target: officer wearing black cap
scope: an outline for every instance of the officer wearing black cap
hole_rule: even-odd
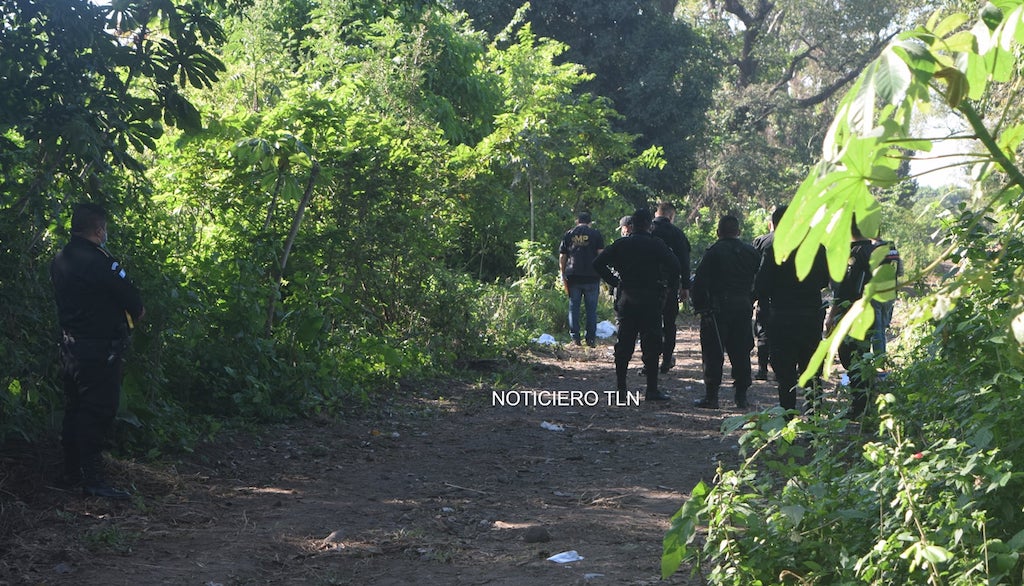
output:
[[[661,311],[667,290],[676,290],[679,285],[680,266],[677,258],[664,243],[651,234],[652,213],[646,209],[637,209],[632,217],[631,233],[608,246],[594,261],[594,267],[604,281],[619,291],[616,303],[616,311],[619,318],[618,340],[614,347],[614,353],[617,387],[620,397],[625,398],[629,362],[633,354],[637,338],[640,338],[643,362],[646,368],[646,399],[656,401],[670,398],[658,390],[658,363],[661,352]]]
[[[145,313],[139,292],[118,262],[103,248],[107,238],[107,215],[103,207],[83,202],[73,212],[70,240],[53,260],[50,267],[62,336],[60,344],[63,382],[66,401],[62,432],[62,444],[64,452],[64,472],[57,484],[67,488],[80,486],[86,495],[117,499],[129,499],[129,493],[110,486],[105,480],[101,448],[112,427],[119,406],[122,363],[132,327]]]

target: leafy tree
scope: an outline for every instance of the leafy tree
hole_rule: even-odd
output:
[[[555,39],[566,46],[561,61],[581,64],[593,76],[578,86],[578,92],[607,98],[622,117],[614,121],[613,129],[636,136],[633,145],[639,153],[655,146],[663,150],[665,164],[639,173],[639,185],[620,194],[633,206],[667,195],[682,195],[688,191],[698,160],[698,153],[704,145],[705,112],[710,106],[719,70],[715,65],[710,41],[682,21],[673,18],[674,2],[650,2],[611,0],[583,2],[579,0],[559,0],[525,4],[526,17],[537,37]],[[516,18],[515,13],[521,2],[460,0],[454,3],[465,11],[485,29],[496,34]]]
[[[913,14],[914,4],[861,0],[827,2],[748,0],[691,0],[680,4],[681,13],[704,33],[721,39],[720,63],[728,67],[716,95],[711,127],[715,130],[706,159],[702,161],[702,184],[695,192],[694,208],[706,205],[719,210],[748,201],[765,208],[788,201],[821,144],[835,100]]]
[[[604,101],[573,93],[585,76],[577,65],[553,65],[561,46],[537,41],[526,29],[518,41],[489,43],[460,16],[427,6],[418,16],[406,9],[340,1],[321,3],[293,22],[312,32],[301,65],[271,58],[276,37],[294,35],[276,27],[274,3],[261,3],[226,25],[232,40],[223,54],[231,82],[197,99],[223,108],[200,135],[165,137],[150,174],[166,232],[175,235],[176,297],[161,300],[179,309],[153,327],[176,346],[161,367],[168,387],[206,390],[186,395],[197,411],[269,417],[315,409],[331,411],[369,399],[371,391],[403,377],[440,370],[474,355],[497,352],[498,341],[522,340],[523,317],[499,286],[487,288],[463,276],[463,243],[494,237],[486,264],[487,276],[511,277],[517,273],[515,248],[505,244],[525,237],[528,203],[515,174],[522,168],[536,170],[545,207],[568,216],[576,200],[603,202],[611,181],[627,182],[635,166],[655,157],[633,159],[628,137],[609,130],[614,113]],[[551,214],[538,214],[537,233],[546,241],[563,228]],[[374,23],[359,23],[354,14],[373,14]],[[231,93],[242,90],[246,99],[233,101]],[[267,69],[263,57],[284,70]]]

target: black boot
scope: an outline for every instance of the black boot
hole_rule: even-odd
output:
[[[737,408],[744,409],[748,408],[749,404],[747,398],[747,387],[742,389],[736,389],[735,394],[735,403]]]
[[[664,401],[671,400],[669,396],[660,392],[658,389],[658,372],[652,368],[648,368],[646,374],[647,384],[645,400],[650,401]]]
[[[718,388],[714,389],[707,389],[705,397],[694,402],[695,407],[710,409],[719,409],[718,394]]]
[[[675,366],[676,362],[674,356],[670,355],[664,358],[660,367],[660,372],[663,374],[667,374],[669,370]]]
[[[114,500],[126,500],[130,499],[130,493],[120,489],[112,487],[106,482],[104,473],[102,455],[96,454],[83,458],[82,469],[82,491],[84,495],[111,499]]]
[[[64,489],[75,489],[81,487],[82,483],[82,472],[79,454],[77,448],[64,447],[63,472],[54,480],[54,484],[57,488]]]
[[[779,404],[783,409],[788,411],[796,409],[796,389],[799,387],[793,386],[786,390],[781,384],[778,389]]]
[[[768,380],[768,372],[767,368],[768,364],[769,349],[768,346],[757,346],[757,356],[758,368],[753,377],[754,380],[760,380],[764,381]]]
[[[853,390],[853,398],[850,409],[848,411],[844,416],[845,419],[856,420],[865,412],[868,402],[868,397],[867,392],[858,390]]]

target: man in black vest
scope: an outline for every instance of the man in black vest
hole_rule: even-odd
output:
[[[66,401],[62,432],[62,444],[64,452],[64,471],[57,485],[68,488],[81,486],[83,494],[121,500],[129,498],[128,492],[110,486],[105,480],[101,450],[111,430],[119,406],[122,363],[132,327],[145,313],[138,289],[132,283],[119,263],[104,248],[107,237],[107,215],[104,209],[94,204],[84,203],[76,206],[72,218],[70,242],[55,256],[50,268],[62,334],[60,345],[63,382]]]
[[[755,307],[753,329],[757,352],[757,370],[752,377],[756,380],[767,380],[770,350],[769,335],[767,325],[768,315],[765,304],[755,295]],[[769,219],[769,232],[756,237],[751,244],[762,256],[762,263],[766,248],[771,245],[775,228],[787,206],[781,205],[776,207]]]

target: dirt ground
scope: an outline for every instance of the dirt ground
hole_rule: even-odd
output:
[[[60,462],[55,446],[0,450],[0,585],[306,585],[477,584],[481,585],[659,584],[661,541],[670,519],[699,480],[712,481],[718,460],[736,458],[736,438],[719,433],[723,417],[740,414],[725,387],[721,411],[698,411],[691,402],[703,394],[695,323],[680,327],[676,369],[661,377],[662,388],[674,397],[669,403],[610,406],[604,393],[615,388],[610,339],[595,347],[533,352],[526,367],[529,377],[506,377],[483,371],[479,383],[438,384],[401,393],[373,416],[341,421],[308,421],[225,434],[170,464],[110,461],[113,480],[137,494],[131,502],[115,503],[61,491],[49,485]],[[600,399],[597,405],[492,406],[495,396],[510,401],[546,396],[545,391],[581,391],[580,400]],[[756,382],[749,395],[754,409],[775,405],[774,383]],[[702,584],[685,566],[668,584]],[[560,564],[546,558],[576,550],[583,560]],[[631,389],[643,389],[643,378],[630,374]]]

